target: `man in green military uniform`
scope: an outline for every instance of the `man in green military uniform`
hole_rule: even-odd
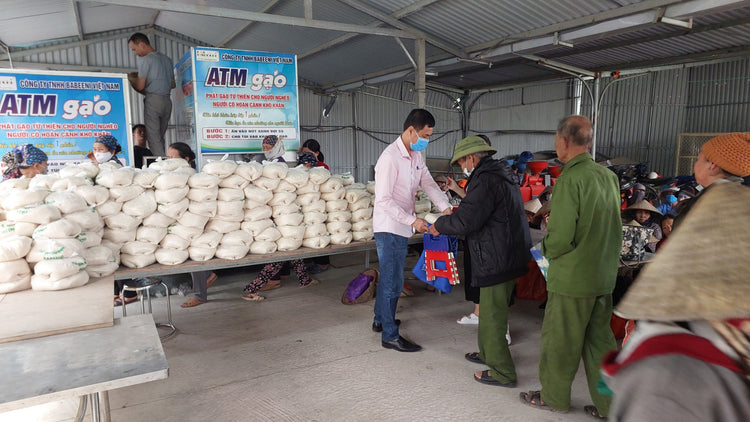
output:
[[[567,411],[570,406],[571,386],[582,357],[589,389],[594,405],[584,408],[591,416],[604,417],[608,415],[611,399],[597,392],[600,364],[604,354],[617,346],[609,324],[612,312],[612,292],[615,285],[622,240],[619,187],[618,179],[614,173],[596,163],[588,152],[592,144],[592,124],[585,116],[569,116],[559,123],[555,139],[555,147],[559,160],[565,163],[562,174],[557,180],[550,204],[551,209],[547,234],[542,243],[542,252],[550,263],[547,282],[548,296],[541,336],[542,340],[539,371],[542,390],[521,393],[521,400],[530,406],[557,411]]]

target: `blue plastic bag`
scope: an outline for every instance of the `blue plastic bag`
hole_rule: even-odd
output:
[[[458,241],[457,237],[444,235],[434,236],[430,234],[425,234],[423,239],[424,249],[412,272],[418,278],[422,281],[433,286],[441,291],[445,293],[450,293],[453,287],[448,278],[442,277],[438,277],[434,280],[428,280],[426,273],[425,250],[445,251],[454,253],[454,258],[457,254]],[[437,261],[435,269],[447,269],[445,262]]]

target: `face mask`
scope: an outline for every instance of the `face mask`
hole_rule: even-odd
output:
[[[467,168],[463,168],[463,174],[468,178],[470,177],[472,172],[473,172],[473,168],[472,170],[468,170]],[[466,163],[467,165],[469,164],[467,163]]]
[[[110,152],[97,152],[93,154],[95,158],[98,163],[103,163],[109,160],[114,155]]]
[[[428,139],[422,138],[418,136],[417,142],[413,144],[411,144],[411,149],[414,151],[420,151],[425,150],[428,145],[429,141]]]

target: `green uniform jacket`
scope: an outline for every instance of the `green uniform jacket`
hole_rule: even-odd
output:
[[[614,289],[622,244],[619,183],[616,175],[606,168],[595,163],[589,153],[583,153],[567,162],[555,185],[550,204],[551,211],[547,227],[548,231],[542,243],[542,252],[550,263],[547,282],[548,291],[575,297],[593,297],[612,293]]]

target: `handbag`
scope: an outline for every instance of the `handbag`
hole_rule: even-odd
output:
[[[346,289],[342,296],[341,300],[343,304],[355,304],[367,302],[375,296],[378,276],[379,274],[377,270],[369,269],[359,274],[348,284]]]
[[[641,226],[627,225],[622,225],[622,238],[621,259],[624,261],[639,261],[644,258],[646,250],[645,248],[653,232],[653,229]]]

